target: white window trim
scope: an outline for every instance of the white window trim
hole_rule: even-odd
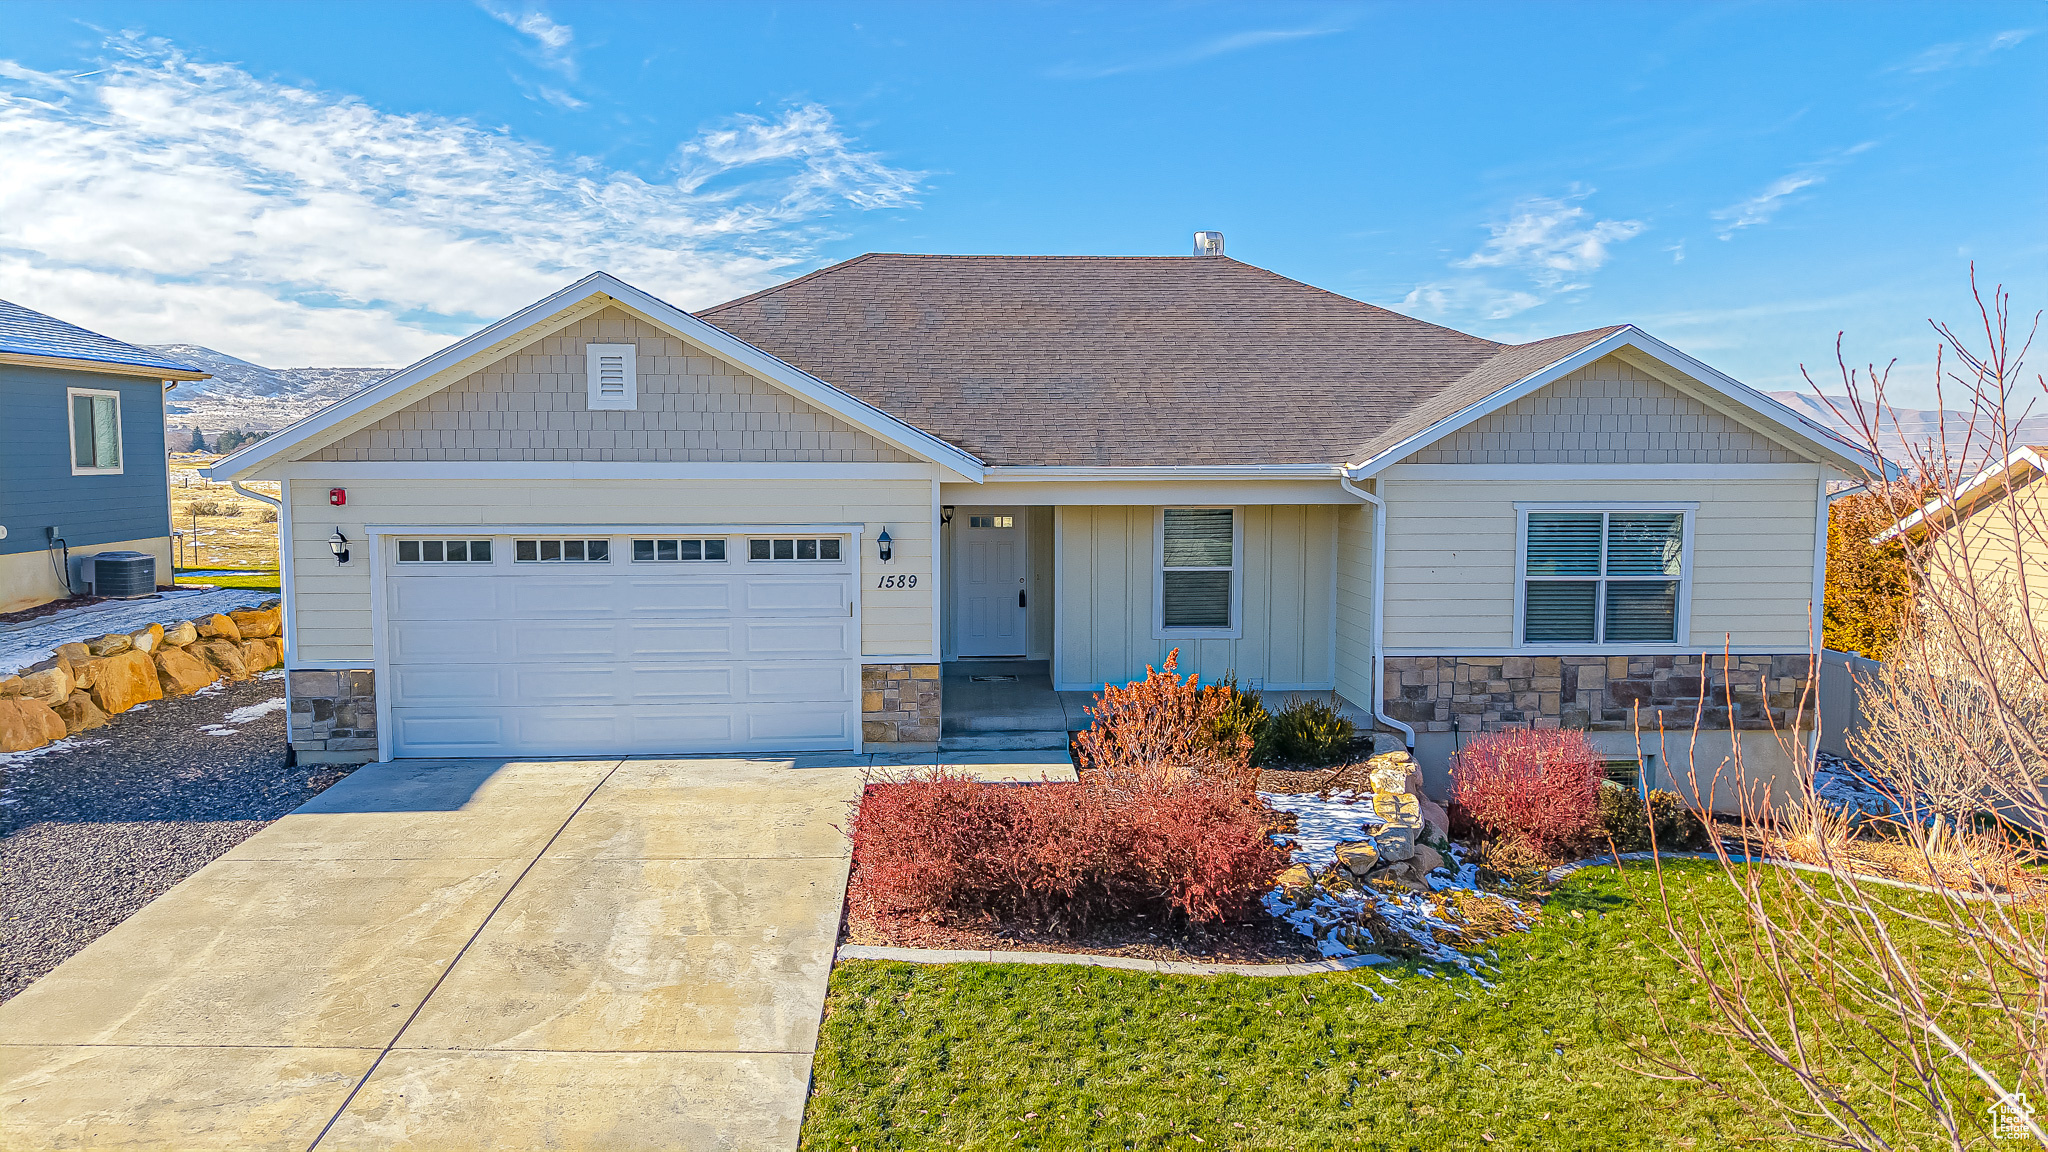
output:
[[[732,564],[734,551],[731,537],[717,534],[694,534],[690,535],[650,536],[625,536],[627,564],[694,566]],[[717,560],[662,560],[658,559],[640,560],[632,555],[633,545],[638,540],[698,541],[702,542],[721,541],[725,543],[725,557]]]
[[[121,475],[125,473],[126,457],[120,391],[80,388],[66,388],[64,417],[67,427],[67,461],[70,465],[72,475]],[[120,463],[111,468],[81,467],[76,462],[76,428],[73,410],[73,399],[78,396],[111,397],[115,402],[115,422],[116,454]]]
[[[587,406],[592,411],[631,411],[637,408],[637,344],[586,344],[586,372]],[[623,358],[625,392],[623,398],[602,398],[599,389],[600,358],[616,354]]]
[[[1699,503],[1695,501],[1632,502],[1628,501],[1551,501],[1547,502],[1516,502],[1517,533],[1513,590],[1513,647],[1522,651],[1566,654],[1583,653],[1654,653],[1689,649],[1689,615],[1694,547],[1694,530]],[[1669,642],[1643,641],[1608,642],[1600,641],[1567,641],[1531,643],[1524,640],[1528,516],[1529,512],[1668,512],[1682,514],[1681,560],[1675,609],[1674,640]],[[1600,605],[1596,599],[1596,630],[1600,620]]]
[[[1233,513],[1232,557],[1230,591],[1230,628],[1167,627],[1163,620],[1164,522],[1169,506],[1155,508],[1154,523],[1154,546],[1152,552],[1152,630],[1154,639],[1241,639],[1243,634],[1243,576],[1245,566],[1243,540],[1244,514],[1242,506],[1226,505],[1171,505],[1170,510],[1227,510]]]

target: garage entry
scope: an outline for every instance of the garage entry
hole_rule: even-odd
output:
[[[388,684],[393,756],[599,756],[857,749],[860,667],[852,536],[781,529],[719,536],[681,529],[617,535],[382,536],[382,686]]]

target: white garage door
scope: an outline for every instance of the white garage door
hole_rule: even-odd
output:
[[[394,756],[589,756],[852,749],[858,747],[860,671],[850,542],[847,538],[764,533],[705,538],[681,533],[567,539],[559,536],[386,537],[383,622]]]

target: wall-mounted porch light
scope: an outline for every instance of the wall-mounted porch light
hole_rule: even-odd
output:
[[[885,562],[891,561],[893,553],[892,538],[885,527],[877,537],[878,555],[880,561]]]
[[[344,564],[348,563],[350,556],[350,540],[336,527],[328,542],[331,551],[337,559],[337,563]]]
[[[951,505],[944,505],[941,510],[940,519],[941,525],[947,525],[951,523],[954,517],[955,508]]]

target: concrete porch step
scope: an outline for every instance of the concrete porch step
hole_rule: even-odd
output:
[[[940,741],[940,752],[967,751],[1065,750],[1068,746],[1068,732],[1061,731],[1006,731],[969,734],[943,734]]]

